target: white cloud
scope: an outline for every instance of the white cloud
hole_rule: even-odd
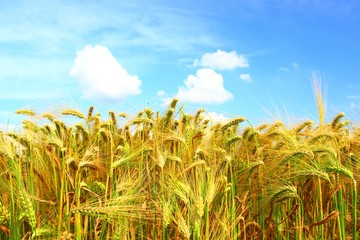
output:
[[[171,103],[173,99],[173,98],[166,96],[168,97],[163,96],[165,97],[162,97],[162,106],[165,107],[169,107],[169,106]]]
[[[252,78],[251,78],[250,74],[240,74],[240,79],[246,82],[252,83],[250,82],[252,82]]]
[[[352,89],[356,89],[359,88],[360,85],[356,83],[354,84],[348,84],[348,88]]]
[[[157,97],[164,97],[166,94],[166,92],[162,90],[161,90],[157,92]]]
[[[161,106],[166,107],[170,106],[169,105],[172,101],[174,97],[169,96],[164,90],[159,90],[156,95],[157,95],[158,100],[161,102]]]
[[[207,119],[211,121],[209,122],[216,123],[220,123],[225,122],[230,119],[226,117],[225,118],[224,114],[219,114],[215,112],[205,112],[204,114],[203,112],[204,120]]]
[[[350,95],[346,97],[349,99],[354,99],[352,100],[360,99],[360,95]]]
[[[43,84],[37,86],[41,86],[37,88],[33,86],[22,86],[16,89],[15,87],[11,86],[7,87],[6,89],[5,87],[6,91],[2,91],[0,87],[0,100],[23,100],[27,101],[40,100],[45,101],[58,98],[59,99],[66,97],[62,92],[61,90],[57,91],[57,89],[51,89],[51,85],[50,87],[46,86],[46,83],[41,82],[38,84]]]
[[[354,102],[350,102],[350,109],[354,109],[358,107],[357,106]]]
[[[286,67],[280,67],[279,70],[283,72],[289,72],[289,69]]]
[[[242,68],[249,67],[248,61],[246,57],[243,55],[239,55],[235,52],[237,51],[226,52],[221,50],[217,50],[216,52],[212,53],[207,53],[203,55],[200,61],[196,59],[193,65],[196,66],[208,67],[219,70],[230,70],[238,68]]]
[[[0,131],[2,131],[4,133],[10,132],[14,132],[16,129],[16,125],[12,124],[6,124],[0,123]]]
[[[131,95],[137,95],[141,93],[140,87],[141,83],[137,75],[131,76],[120,64],[106,47],[99,45],[93,46],[89,45],[82,50],[77,52],[77,54],[74,65],[70,72],[70,75],[77,80],[78,80],[83,91],[83,97],[90,99],[95,99],[118,100]]]
[[[215,104],[219,104],[227,101],[232,99],[233,95],[224,88],[222,75],[215,72],[214,70],[206,68],[201,69],[197,70],[196,75],[189,75],[185,81],[185,87],[179,87],[179,90],[176,96],[179,100],[184,101],[196,103]]]
[[[279,67],[279,70],[283,72],[289,72],[293,70],[298,71],[300,71],[300,65],[296,62],[294,62],[290,65],[292,66],[287,67],[281,66],[283,67]]]
[[[299,71],[300,69],[300,65],[296,62],[294,62],[293,61],[292,66],[294,69],[294,70]]]

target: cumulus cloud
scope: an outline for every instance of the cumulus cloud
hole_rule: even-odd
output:
[[[237,51],[226,52],[221,50],[217,50],[216,52],[212,53],[207,53],[202,56],[201,60],[195,60],[193,65],[195,66],[208,67],[219,70],[230,70],[238,68],[242,68],[249,67],[248,61],[246,57],[243,55],[239,55],[235,52]]]
[[[211,121],[209,122],[216,123],[220,123],[218,122],[222,123],[225,122],[229,120],[229,118],[225,117],[224,114],[219,114],[215,112],[205,112],[207,113],[203,113],[204,119],[207,119]]]
[[[135,75],[133,76],[128,73],[116,59],[112,54],[108,48],[100,45],[93,46],[89,45],[82,50],[77,52],[75,62],[70,72],[70,75],[79,82],[83,92],[83,97],[90,99],[101,99],[114,101],[125,98],[131,95],[137,95],[141,93],[140,84],[141,86],[141,80]]]
[[[239,76],[242,81],[243,79],[243,81],[251,83],[252,82],[252,78],[251,78],[250,74],[240,74],[240,76]]]
[[[179,88],[179,90],[176,96],[179,100],[189,102],[196,103],[215,104],[219,104],[227,101],[232,99],[233,95],[224,88],[222,75],[217,73],[213,70],[208,68],[197,69],[196,75],[189,75],[184,82],[185,86]]]

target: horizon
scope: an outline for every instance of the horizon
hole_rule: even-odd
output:
[[[29,1],[0,2],[0,64],[0,129],[19,127],[22,117],[15,114],[17,109],[32,109],[39,113],[68,108],[73,108],[85,112],[91,105],[106,118],[109,111],[126,112],[131,116],[147,107],[163,113],[168,99],[179,98],[179,105],[186,104],[185,111],[192,113],[203,108],[215,118],[229,118],[240,116],[247,118],[251,123],[260,124],[266,121],[282,120],[288,124],[307,119],[318,121],[316,103],[312,83],[313,73],[321,78],[327,109],[327,120],[331,119],[341,111],[355,124],[359,124],[360,114],[360,70],[359,65],[360,43],[360,3],[353,1],[342,2],[319,0],[315,1],[297,0],[285,1],[275,0],[270,3],[248,0],[219,2],[211,1],[168,3],[153,0],[143,4],[139,1],[129,3],[85,1],[72,2],[68,1],[39,1],[37,6]]]

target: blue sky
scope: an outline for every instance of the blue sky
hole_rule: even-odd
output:
[[[110,110],[134,113],[146,107],[161,111],[168,100],[176,96],[185,104],[189,113],[203,107],[215,117],[226,117],[243,116],[255,123],[272,120],[281,116],[285,121],[309,118],[316,120],[316,108],[312,87],[311,76],[315,71],[321,76],[323,85],[326,90],[327,113],[330,118],[340,111],[345,112],[353,121],[358,122],[360,107],[360,3],[356,0],[277,0],[261,1],[257,0],[191,1],[101,1],[16,1],[0,0],[0,123],[2,127],[16,125],[20,118],[14,115],[15,109],[28,108],[40,112],[69,107],[85,110],[93,104],[99,112],[105,114]]]

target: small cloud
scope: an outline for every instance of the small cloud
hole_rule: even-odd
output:
[[[212,53],[207,53],[203,55],[200,61],[196,59],[193,64],[193,66],[209,67],[213,69],[222,70],[230,70],[238,68],[242,68],[249,67],[248,61],[246,57],[243,55],[239,55],[235,52],[237,51],[226,52],[221,50],[217,50],[216,52]]]
[[[299,71],[300,69],[300,65],[296,62],[294,62],[293,61],[292,66],[294,69],[294,70]]]
[[[162,99],[162,106],[165,107],[169,107],[169,106],[171,103],[173,99],[174,98],[172,98],[168,96],[166,98],[165,95]]]
[[[77,52],[74,65],[70,71],[70,75],[79,82],[83,92],[83,97],[90,99],[101,99],[114,101],[125,98],[131,95],[139,95],[141,92],[140,85],[142,83],[136,75],[132,76],[125,70],[112,54],[108,48],[100,45],[93,46],[89,45],[82,50]]]
[[[210,122],[215,123],[220,123],[225,122],[229,120],[230,119],[226,117],[222,114],[219,114],[215,112],[205,112],[204,114],[203,112],[204,120],[208,119]]]
[[[161,90],[157,92],[157,97],[164,97],[166,94],[166,92],[162,90]]]
[[[40,100],[45,101],[57,98],[61,98],[65,95],[61,94],[61,91],[53,90],[48,90],[46,89],[45,91],[41,89],[32,89],[31,90],[29,86],[26,86],[19,88],[18,92],[13,93],[15,92],[10,91],[5,93],[1,93],[0,96],[0,100],[23,100],[27,101],[32,100]]]
[[[282,72],[290,72],[292,70],[299,71],[300,69],[300,65],[296,62],[294,62],[290,65],[292,66],[287,67],[281,66],[283,67],[279,67],[279,70]]]
[[[348,88],[352,89],[356,89],[359,88],[359,84],[350,84],[349,83]]]
[[[197,70],[196,75],[189,75],[185,81],[185,87],[179,87],[179,90],[176,96],[179,100],[188,102],[197,103],[214,104],[218,104],[223,103],[232,99],[233,95],[224,88],[223,81],[223,76],[217,73],[213,70],[208,68],[204,68]]]
[[[195,59],[193,63],[193,66],[198,67],[196,66],[201,66],[201,64],[198,59]]]
[[[10,132],[14,132],[16,129],[16,125],[14,124],[6,124],[0,123],[0,131],[2,131],[4,133]]]
[[[358,107],[357,106],[354,102],[350,102],[350,109],[354,109]]]
[[[355,99],[360,99],[360,95],[351,95],[347,96],[348,99],[357,100]]]
[[[160,104],[164,107],[168,107],[171,102],[172,102],[173,98],[168,95],[164,90],[159,90],[157,93],[157,97],[160,102],[163,104]]]
[[[252,78],[251,78],[250,74],[240,74],[240,79],[246,82],[251,83],[252,82]]]
[[[280,67],[279,70],[283,72],[289,72],[289,69],[286,67]]]

